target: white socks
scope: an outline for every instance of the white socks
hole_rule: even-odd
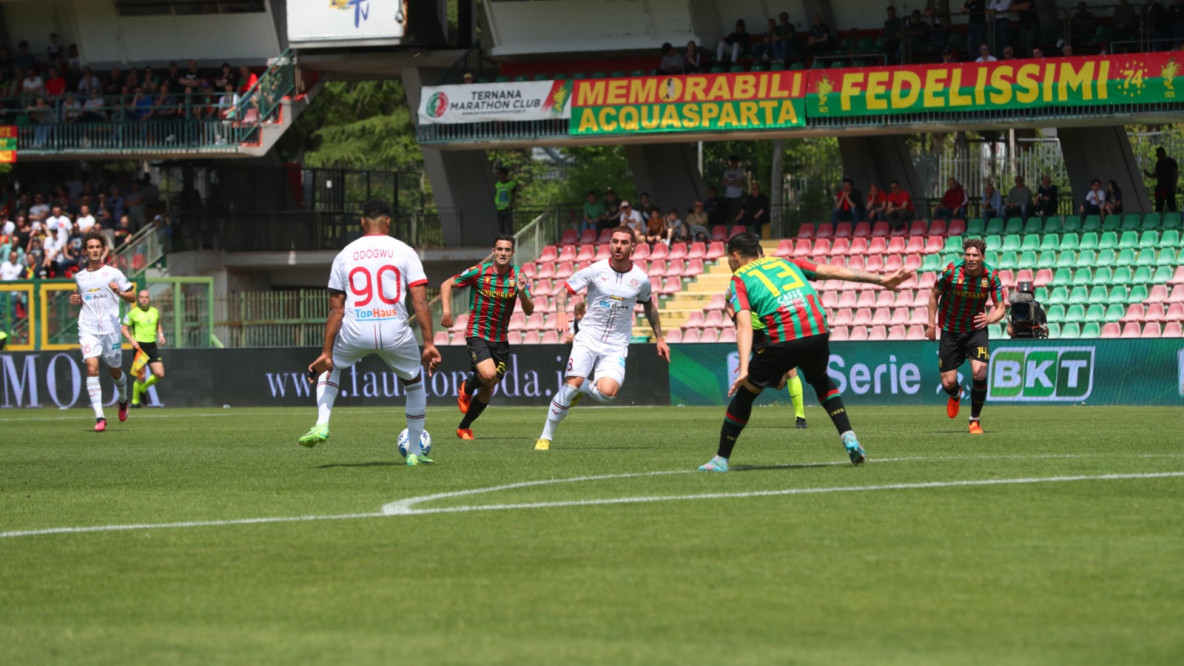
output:
[[[609,403],[613,401],[614,397],[610,397],[606,396],[599,391],[596,386],[596,382],[586,378],[579,388],[579,392],[589,396],[601,403]]]
[[[579,390],[575,387],[564,383],[557,392],[550,405],[546,422],[540,439],[552,440],[555,428],[567,415],[572,399]]]
[[[331,371],[321,374],[318,379],[316,393],[318,409],[318,417],[316,425],[328,425],[334,404],[338,394],[339,386],[340,371],[335,368]]]
[[[128,395],[127,372],[121,372],[120,376],[114,380],[118,393],[118,402],[122,403],[128,401]]]
[[[100,378],[96,376],[88,376],[86,380],[87,390],[91,405],[94,411],[96,418],[104,418],[102,399]]]
[[[406,401],[405,407],[406,421],[408,433],[408,455],[421,455],[421,439],[424,428],[424,419],[426,411],[426,392],[421,372],[420,380],[413,384],[403,385]]]

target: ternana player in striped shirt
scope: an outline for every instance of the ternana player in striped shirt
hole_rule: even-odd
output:
[[[512,234],[502,234],[496,238],[492,253],[492,260],[472,267],[441,284],[442,327],[452,327],[451,298],[454,287],[471,287],[470,317],[465,334],[472,365],[470,375],[458,388],[457,406],[464,415],[457,429],[457,437],[463,440],[474,440],[472,424],[488,406],[494,389],[504,377],[510,357],[507,335],[509,323],[517,302],[521,303],[524,315],[529,316],[535,311],[529,281],[511,261],[515,250],[515,240]]]
[[[972,238],[963,242],[963,260],[949,264],[935,283],[929,299],[926,335],[929,340],[937,339],[937,328],[941,329],[939,348],[939,367],[943,388],[949,396],[947,403],[947,417],[956,418],[963,390],[958,380],[958,369],[969,357],[972,371],[971,408],[968,431],[972,434],[984,434],[979,421],[987,393],[987,374],[990,355],[988,326],[1002,320],[1006,313],[1004,293],[997,271],[984,262],[986,246],[984,240]],[[985,312],[988,298],[994,302],[990,313]]]
[[[751,233],[740,233],[728,241],[728,263],[733,272],[732,287],[735,292],[739,373],[729,392],[732,397],[721,430],[717,454],[698,469],[702,471],[726,472],[736,441],[748,422],[755,399],[765,388],[778,385],[789,370],[796,367],[812,387],[835,426],[852,463],[857,465],[866,461],[866,454],[851,427],[843,402],[835,385],[827,373],[829,357],[829,333],[820,297],[808,281],[812,279],[843,280],[875,284],[894,291],[912,275],[912,271],[899,270],[890,274],[879,274],[838,266],[762,256],[760,241]],[[753,318],[764,322],[769,344],[753,351]]]

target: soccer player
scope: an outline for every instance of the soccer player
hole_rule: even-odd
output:
[[[446,328],[452,326],[451,300],[453,287],[471,287],[470,317],[466,330],[466,340],[472,364],[470,376],[458,388],[457,403],[463,417],[457,429],[457,437],[463,440],[474,440],[472,424],[483,412],[491,400],[493,390],[503,378],[509,361],[507,334],[510,318],[517,302],[521,302],[525,316],[533,315],[534,307],[528,280],[517,266],[511,263],[515,248],[515,238],[508,233],[496,237],[492,261],[474,266],[442,283],[440,294],[442,309],[441,325]]]
[[[84,361],[87,367],[87,391],[96,419],[94,430],[99,433],[106,429],[106,421],[103,410],[99,370],[100,358],[106,366],[118,390],[118,416],[120,421],[126,421],[128,413],[127,380],[122,370],[122,355],[117,298],[132,304],[136,299],[135,287],[121,271],[102,262],[106,247],[104,236],[92,229],[83,238],[86,266],[75,274],[76,291],[69,296],[69,303],[82,306],[78,322],[80,344]]]
[[[788,389],[796,421],[794,427],[805,430],[808,426],[805,418],[803,386],[796,368],[791,368],[776,385],[775,390],[780,390],[788,385]],[[752,317],[753,341],[753,350],[759,350],[770,344],[765,325],[754,313]],[[726,294],[725,311],[735,325],[736,321],[735,311],[739,308],[733,284],[729,284]],[[764,256],[762,251],[760,257]]]
[[[157,346],[166,344],[160,320],[160,314],[158,309],[150,305],[150,295],[148,289],[142,289],[137,296],[137,307],[131,308],[125,315],[122,327],[122,334],[132,345],[136,351],[131,369],[134,380],[130,405],[134,408],[143,407],[140,400],[142,393],[164,377],[164,365]],[[146,364],[151,374],[146,380],[141,380],[141,374]]]
[[[322,353],[308,368],[311,379],[316,374],[318,415],[317,423],[298,442],[309,448],[328,439],[331,412],[338,393],[340,373],[368,355],[377,355],[395,372],[406,394],[405,411],[409,445],[406,465],[416,465],[434,462],[422,453],[421,444],[426,408],[423,368],[430,373],[439,364],[441,357],[432,340],[432,324],[426,298],[427,279],[418,255],[411,247],[389,235],[391,206],[381,199],[371,199],[364,204],[361,224],[364,235],[345,247],[334,260],[328,284],[329,310]],[[404,301],[408,293],[424,340],[421,352],[412,332]]]
[[[732,397],[721,429],[717,454],[698,469],[702,471],[726,472],[736,441],[748,422],[755,399],[767,387],[777,385],[791,368],[797,367],[811,386],[836,427],[851,462],[857,465],[865,462],[866,454],[851,427],[845,407],[837,389],[827,373],[829,357],[829,334],[820,298],[808,281],[812,279],[835,279],[876,284],[893,291],[913,274],[902,269],[890,274],[878,274],[837,266],[762,256],[759,240],[751,233],[741,233],[729,240],[727,247],[729,265],[733,271],[732,285],[735,293],[739,374],[728,392]],[[753,317],[765,324],[768,345],[754,350]]]
[[[936,340],[938,326],[941,330],[939,346],[939,367],[943,388],[949,396],[947,403],[947,415],[950,419],[957,417],[962,391],[958,378],[958,369],[969,356],[973,378],[969,434],[983,434],[980,417],[987,393],[987,370],[990,356],[988,326],[1002,320],[1006,313],[1003,289],[997,272],[983,261],[987,244],[981,239],[969,238],[963,242],[963,260],[949,264],[935,283],[929,298],[926,338]],[[989,297],[993,302],[993,308],[988,315],[985,305]]]
[[[661,328],[658,310],[651,297],[651,285],[647,274],[631,261],[635,243],[633,231],[625,226],[619,226],[610,233],[610,258],[594,263],[571,276],[556,298],[558,318],[556,327],[561,333],[567,329],[567,297],[586,289],[587,312],[580,322],[566,368],[565,380],[552,400],[542,433],[536,443],[535,450],[549,450],[557,426],[566,416],[570,407],[586,394],[603,404],[614,399],[624,382],[629,344],[632,336],[633,313],[636,303],[642,303],[646,318],[654,334],[658,356],[669,363],[670,351]],[[594,370],[596,381],[588,381]]]

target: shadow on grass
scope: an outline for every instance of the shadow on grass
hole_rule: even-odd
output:
[[[385,467],[398,466],[402,466],[403,463],[388,461],[376,461],[374,462],[352,463],[338,463],[319,465],[314,469],[349,468]]]

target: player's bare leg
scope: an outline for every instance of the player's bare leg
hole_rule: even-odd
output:
[[[947,407],[947,416],[952,419],[958,415],[962,393],[961,387],[958,381],[958,372],[956,368],[941,373],[941,379],[943,390],[948,394]]]
[[[476,439],[470,426],[480,416],[491,401],[493,391],[503,376],[494,360],[491,358],[483,360],[476,365],[476,376],[479,383],[476,391],[469,399],[462,410],[465,415],[458,426],[457,437],[463,440],[471,440]],[[461,395],[467,395],[467,380],[466,385],[462,385],[460,391]],[[458,405],[461,400],[458,396]]]
[[[987,379],[988,363],[971,359],[971,365],[973,381],[971,393],[971,415],[969,421],[969,434],[983,434],[980,422],[980,417],[987,393]]]

